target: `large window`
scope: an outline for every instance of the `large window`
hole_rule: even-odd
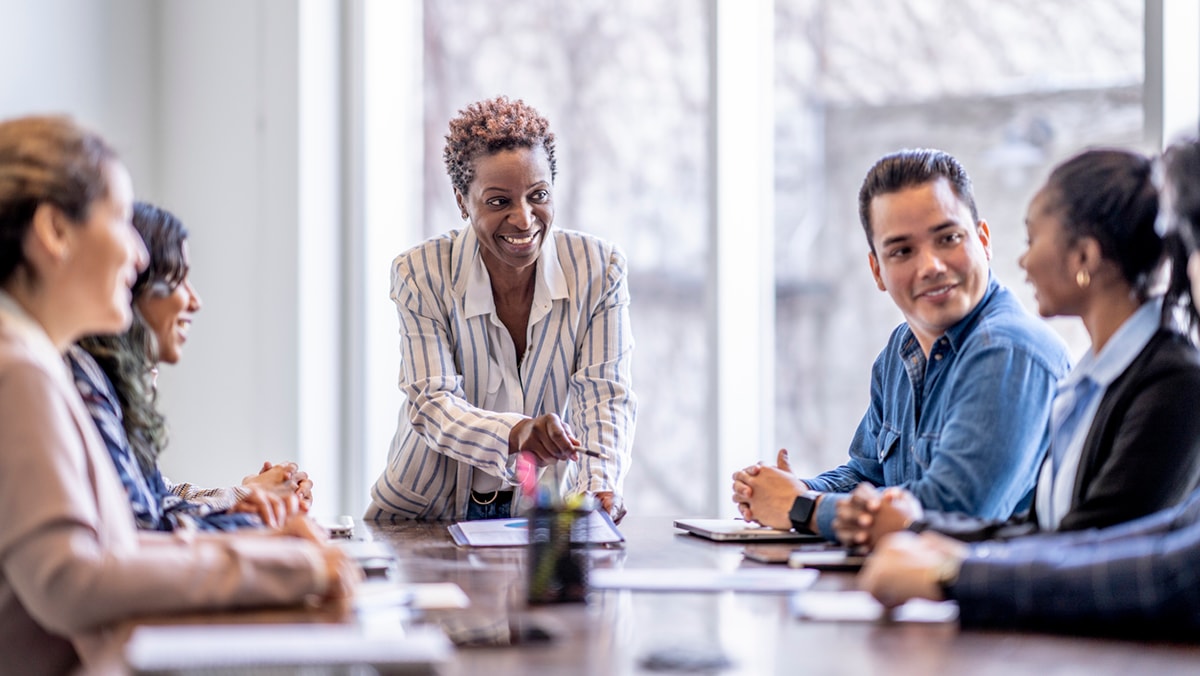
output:
[[[870,365],[901,317],[887,295],[877,290],[867,267],[867,247],[857,213],[857,192],[865,172],[880,155],[905,147],[938,147],[958,157],[973,178],[980,214],[992,228],[994,274],[1033,308],[1032,295],[1016,262],[1025,245],[1024,212],[1028,200],[1054,164],[1089,145],[1115,145],[1153,151],[1143,132],[1143,0],[1102,0],[1086,4],[1040,0],[916,0],[880,3],[869,0],[777,0],[776,5],[776,301],[776,442],[791,449],[801,475],[839,465],[867,403]],[[1076,321],[1054,322],[1077,354],[1087,347],[1086,336]]]
[[[1016,261],[1024,245],[1024,204],[1054,163],[1090,144],[1150,148],[1143,125],[1143,0],[1097,0],[1085,4],[1060,0],[776,0],[773,4],[773,50],[744,49],[745,69],[733,78],[774,71],[774,161],[774,217],[718,225],[772,244],[774,283],[763,291],[766,303],[774,293],[773,390],[775,423],[754,455],[768,460],[784,445],[802,474],[838,465],[867,402],[869,367],[901,316],[871,281],[855,200],[862,175],[878,156],[901,147],[938,146],[960,158],[974,179],[981,213],[991,223],[994,245],[993,269],[1000,280],[1031,300]],[[427,0],[419,6],[421,120],[410,148],[419,152],[421,193],[415,240],[462,226],[440,159],[448,119],[472,101],[501,94],[525,99],[549,118],[560,145],[556,227],[587,231],[617,242],[629,256],[636,352],[634,377],[641,404],[627,499],[631,509],[643,514],[724,513],[728,477],[717,471],[721,456],[712,421],[729,426],[714,393],[719,359],[712,288],[719,252],[713,229],[717,138],[757,133],[756,120],[716,120],[725,88],[713,69],[722,31],[718,1],[596,0],[553,1]],[[1086,338],[1074,324],[1057,325],[1078,352]]]
[[[628,256],[635,342],[634,381],[640,404],[634,463],[626,488],[631,507],[650,514],[701,509],[704,495],[695,490],[712,473],[705,438],[709,386],[705,291],[708,222],[709,120],[708,18],[703,3],[632,0],[532,0],[501,5],[489,0],[427,0],[424,4],[424,222],[426,236],[463,226],[440,158],[449,119],[470,102],[501,94],[524,99],[549,119],[557,138],[556,227],[585,231],[617,242]]]

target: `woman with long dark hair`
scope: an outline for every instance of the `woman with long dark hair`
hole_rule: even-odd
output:
[[[191,283],[187,231],[181,221],[168,211],[140,201],[134,205],[132,223],[150,253],[149,263],[132,286],[132,324],[125,333],[87,337],[67,352],[76,384],[106,444],[129,496],[138,527],[150,530],[173,530],[183,524],[207,530],[225,530],[247,526],[279,526],[289,513],[308,506],[311,500],[311,480],[292,463],[276,465],[267,462],[259,474],[247,477],[242,485],[226,488],[201,489],[186,483],[172,484],[162,475],[157,462],[167,443],[167,425],[156,404],[155,379],[159,363],[176,364],[181,360],[194,315],[201,309],[200,297]]]

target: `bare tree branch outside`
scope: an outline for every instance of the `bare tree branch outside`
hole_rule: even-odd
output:
[[[993,228],[995,275],[1033,305],[1016,260],[1024,247],[1024,205],[1054,163],[1089,145],[1117,145],[1148,150],[1142,135],[1142,0],[776,0],[776,219],[776,444],[788,447],[800,473],[814,472],[839,464],[866,404],[870,365],[901,316],[871,281],[856,201],[860,178],[879,155],[904,147],[936,146],[957,155],[974,178],[981,214]],[[718,506],[704,503],[711,477],[704,434],[711,383],[705,297],[709,163],[709,13],[703,0],[528,0],[516,4],[482,0],[425,0],[424,5],[425,139],[424,231],[428,236],[462,225],[440,159],[448,119],[471,101],[502,94],[527,100],[549,118],[560,145],[556,227],[592,232],[619,243],[629,257],[636,350],[634,383],[642,403],[627,500],[631,510],[649,514],[713,513]],[[1077,324],[1055,325],[1079,348],[1086,340]]]

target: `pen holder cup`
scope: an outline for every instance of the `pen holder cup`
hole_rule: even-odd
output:
[[[588,585],[589,560],[584,549],[572,547],[572,541],[583,543],[589,542],[588,534],[579,530],[588,526],[588,510],[545,508],[535,508],[529,518],[528,583],[527,601],[531,604],[585,602]]]

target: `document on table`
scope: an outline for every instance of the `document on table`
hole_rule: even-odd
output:
[[[819,575],[818,571],[774,568],[740,568],[728,571],[707,569],[593,569],[590,573],[589,586],[594,589],[625,589],[641,591],[674,591],[683,592],[732,591],[768,593],[801,591],[810,587]]]
[[[363,664],[432,669],[450,658],[454,648],[441,628],[427,626],[396,628],[383,632],[367,632],[353,625],[311,624],[282,624],[248,625],[224,625],[141,626],[135,629],[126,647],[126,660],[134,671],[161,671],[181,669],[232,669],[256,666],[346,665]]]
[[[482,547],[504,547],[523,546],[529,544],[528,527],[528,520],[524,518],[512,518],[466,521],[455,523],[448,527],[455,543],[461,546]],[[575,524],[572,530],[572,544],[616,544],[625,540],[605,510],[597,509],[588,513],[587,518]]]
[[[460,586],[452,582],[428,583],[401,583],[386,581],[388,582],[369,582],[359,585],[352,601],[354,608],[359,611],[380,608],[401,606],[421,610],[458,609],[469,607],[469,599]]]
[[[956,621],[958,614],[958,606],[954,601],[936,602],[920,599],[914,599],[889,611],[868,593],[861,591],[809,591],[794,595],[791,604],[793,615],[799,618],[816,621],[843,621],[874,622],[886,619],[897,622],[922,622],[939,623]]]

